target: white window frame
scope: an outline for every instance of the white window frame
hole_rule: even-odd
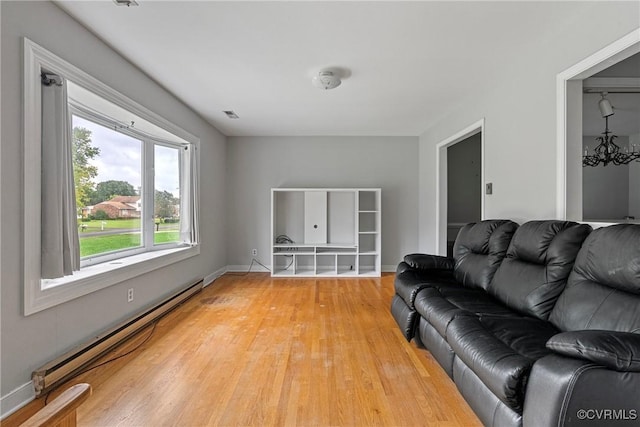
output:
[[[188,246],[170,247],[158,245],[157,249],[85,267],[71,276],[45,281],[41,280],[40,251],[41,227],[40,223],[41,193],[40,173],[33,173],[41,170],[41,91],[40,74],[42,69],[61,74],[78,85],[148,121],[184,140],[196,151],[195,160],[198,164],[200,139],[163,118],[28,39],[24,37],[23,111],[24,165],[23,187],[24,203],[23,211],[24,255],[24,314],[29,315],[135,277],[170,264],[198,255],[201,251],[198,242]],[[199,188],[198,183],[194,182],[195,189]],[[196,192],[195,197],[199,200],[200,195]]]
[[[155,244],[153,230],[154,226],[153,217],[148,209],[152,209],[155,202],[154,198],[155,190],[154,182],[155,160],[154,150],[155,146],[163,146],[178,150],[180,168],[184,169],[186,160],[182,149],[189,145],[165,141],[145,134],[134,129],[124,128],[113,131],[124,134],[141,142],[141,154],[142,200],[141,233],[142,237],[140,246],[81,258],[81,268],[146,252],[185,246],[183,242],[170,242],[162,244]],[[116,123],[109,118],[94,112],[89,112],[72,102],[70,106],[70,113],[76,116],[100,126],[110,128]],[[55,282],[55,280],[47,282]]]

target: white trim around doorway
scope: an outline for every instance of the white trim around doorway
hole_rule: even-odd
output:
[[[447,247],[447,190],[448,186],[447,177],[447,148],[465,139],[478,133],[481,133],[481,187],[481,218],[485,220],[485,199],[484,195],[485,169],[485,118],[481,119],[446,139],[436,145],[436,198],[435,202],[436,214],[436,229],[435,240],[436,252],[441,255],[446,255]]]
[[[568,159],[582,152],[582,129],[581,120],[582,80],[605,69],[618,62],[640,51],[640,27],[630,33],[598,51],[574,65],[558,74],[556,80],[557,130],[557,162],[556,181],[557,185],[556,212],[557,219],[582,221],[582,176],[581,163],[577,162],[568,163]],[[571,111],[570,105],[574,109],[579,108],[581,112]],[[576,134],[576,127],[580,128]]]

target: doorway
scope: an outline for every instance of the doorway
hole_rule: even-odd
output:
[[[607,46],[557,75],[556,81],[557,91],[557,191],[556,218],[577,221],[586,221],[595,226],[623,221],[610,218],[605,222],[592,222],[586,216],[594,215],[587,210],[585,217],[583,198],[583,172],[582,159],[585,147],[583,124],[583,96],[585,89],[585,80],[640,52],[640,28]],[[609,216],[609,213],[595,215],[598,216]],[[591,137],[589,143],[594,146]]]
[[[452,257],[454,243],[460,229],[467,223],[481,221],[481,148],[482,134],[478,133],[447,147],[447,256]]]
[[[458,235],[454,226],[449,233],[449,223],[455,221],[458,225],[456,218],[449,218],[449,192],[453,194],[456,190],[449,188],[449,148],[470,139],[476,139],[476,154],[474,154],[474,175],[479,175],[471,180],[462,180],[452,174],[451,178],[456,189],[460,181],[465,192],[471,190],[475,201],[479,204],[479,218],[477,206],[474,209],[474,221],[484,219],[485,200],[482,194],[482,190],[484,179],[484,118],[444,140],[436,145],[436,197],[435,201],[436,227],[435,242],[436,252],[442,256],[448,253],[447,247],[449,238],[455,240],[454,234]],[[470,175],[468,165],[464,168],[463,174]],[[465,221],[466,216],[459,219]],[[451,153],[456,156],[455,150]]]

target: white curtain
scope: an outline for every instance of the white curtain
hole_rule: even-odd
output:
[[[80,269],[80,257],[73,171],[72,154],[72,126],[67,101],[67,87],[63,78],[61,84],[42,85],[42,158],[41,177],[42,181],[41,194],[41,278],[52,279],[69,275]]]
[[[181,195],[180,193],[181,201],[180,238],[183,243],[187,243],[191,245],[195,245],[199,243],[199,227],[198,184],[199,170],[197,150],[196,145],[189,145],[187,149],[183,152],[184,160],[181,164],[180,181]]]

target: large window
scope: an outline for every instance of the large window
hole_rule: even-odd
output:
[[[198,254],[198,139],[25,38],[24,120],[25,166],[24,184],[25,204],[25,314],[29,314]],[[50,268],[47,254],[54,252],[59,234],[79,262],[72,261],[61,269]],[[40,87],[43,73],[46,81],[55,75],[54,83],[65,88],[53,96]],[[64,134],[69,135],[67,144],[52,144],[51,140],[65,140]],[[61,193],[62,203],[56,203],[58,189],[69,188]],[[46,136],[53,126],[55,137]],[[51,177],[61,178],[53,186]]]
[[[181,183],[180,174],[190,145],[176,137],[168,136],[174,141],[167,141],[150,133],[162,134],[161,130],[146,122],[143,130],[139,129],[144,120],[125,111],[118,112],[122,117],[127,116],[127,125],[107,115],[104,99],[100,104],[92,106],[84,104],[76,99],[91,100],[82,88],[68,81],[73,133],[73,162],[78,223],[81,265],[86,266],[142,252],[171,247],[190,242],[182,242],[180,235],[181,209]],[[112,105],[108,110],[117,111]]]

